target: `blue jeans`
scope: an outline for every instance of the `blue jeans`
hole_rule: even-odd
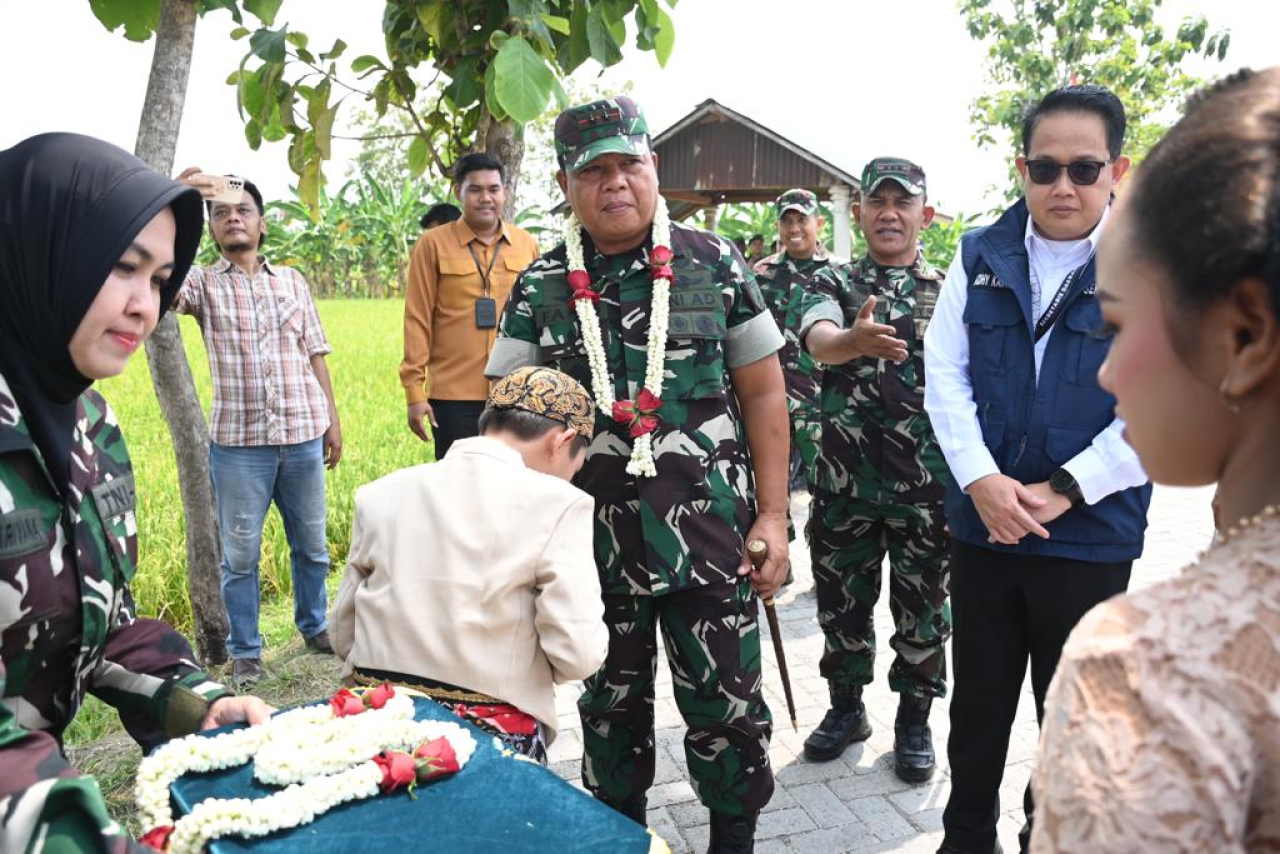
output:
[[[264,520],[273,499],[281,515],[290,550],[295,624],[304,637],[311,638],[327,628],[325,579],[330,565],[327,545],[325,489],[322,438],[292,445],[232,446],[210,443],[210,470],[217,506],[222,551],[221,586],[230,629],[227,644],[232,659],[261,658],[262,641],[259,629],[260,580],[259,568]]]

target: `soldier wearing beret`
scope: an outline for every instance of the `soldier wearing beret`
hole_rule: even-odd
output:
[[[756,817],[773,792],[767,752],[772,722],[762,695],[756,598],[773,593],[787,571],[787,418],[783,378],[776,352],[784,342],[743,259],[725,238],[668,220],[644,116],[633,101],[621,96],[568,109],[556,121],[558,179],[573,209],[560,244],[525,270],[513,289],[486,373],[495,378],[528,363],[554,366],[589,386],[598,406],[596,432],[576,483],[596,498],[595,550],[610,637],[608,657],[579,700],[584,742],[583,781],[596,797],[643,823],[655,768],[654,683],[659,628],[673,669],[675,700],[688,727],[684,747],[696,794],[711,811],[711,851],[752,851]],[[758,571],[752,570],[744,548],[749,539],[765,540],[771,557]]]

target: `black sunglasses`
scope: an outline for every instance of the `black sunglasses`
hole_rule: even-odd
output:
[[[1083,160],[1062,164],[1052,160],[1026,160],[1025,164],[1028,176],[1033,183],[1041,185],[1048,185],[1056,182],[1062,170],[1066,169],[1072,184],[1085,186],[1095,184],[1107,162],[1103,161]]]

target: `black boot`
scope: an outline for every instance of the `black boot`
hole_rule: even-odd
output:
[[[616,803],[604,798],[598,798],[604,803],[616,811],[626,816],[641,825],[647,827],[647,796],[641,795]]]
[[[712,810],[710,814],[710,839],[708,854],[752,854],[754,847],[754,834],[758,813],[749,813],[742,815],[734,815]]]
[[[804,742],[804,755],[812,761],[829,761],[838,758],[850,743],[865,741],[872,732],[861,697],[861,686],[849,687],[830,685],[832,705],[821,722]]]
[[[896,773],[902,780],[910,782],[924,782],[932,777],[936,764],[928,718],[932,699],[902,694],[900,700],[895,726],[895,741],[894,748]]]

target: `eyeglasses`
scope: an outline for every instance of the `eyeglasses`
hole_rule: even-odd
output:
[[[257,207],[246,205],[241,205],[234,208],[227,206],[214,206],[209,216],[214,220],[221,220],[225,219],[234,211],[242,220],[247,219],[257,213]]]
[[[1025,164],[1028,178],[1035,184],[1048,185],[1056,182],[1062,170],[1066,169],[1071,182],[1076,185],[1085,186],[1096,184],[1103,167],[1107,165],[1108,161],[1081,160],[1062,165],[1052,160],[1026,160]]]

